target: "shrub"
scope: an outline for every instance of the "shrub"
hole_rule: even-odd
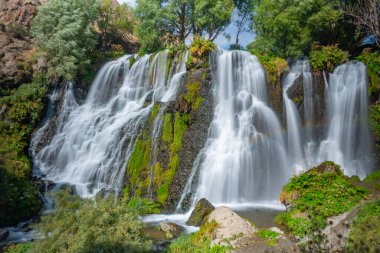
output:
[[[139,214],[151,214],[160,213],[160,209],[158,204],[155,203],[148,199],[142,198],[134,198],[129,201],[128,206],[129,209]]]
[[[380,137],[380,103],[379,102],[372,104],[370,107],[369,122],[374,133],[376,138],[379,139]]]
[[[37,227],[46,238],[36,242],[31,248],[31,252],[84,252],[148,252],[152,243],[143,237],[143,223],[138,220],[137,214],[129,210],[126,200],[118,200],[112,195],[104,199],[98,197],[95,201],[88,199],[82,200],[78,197],[73,195],[69,195],[67,191],[60,191],[55,194],[56,205],[56,209],[53,213],[43,216],[40,223]]]
[[[274,231],[270,230],[260,229],[257,233],[258,237],[259,237],[266,240],[268,246],[276,246],[277,244],[277,238],[280,234]]]
[[[6,248],[5,253],[28,253],[31,247],[31,244],[29,243],[21,243],[23,244],[18,244],[10,246],[11,247]]]
[[[282,213],[276,217],[276,221],[281,224],[287,226],[292,234],[301,238],[311,234],[315,231],[322,229],[326,226],[326,218],[346,212],[350,210],[369,193],[365,188],[356,186],[353,180],[344,176],[339,166],[331,162],[326,162],[300,175],[293,177],[288,184],[284,186],[281,195],[281,201],[292,208],[286,212]]]
[[[279,85],[280,83],[282,74],[286,71],[288,65],[286,60],[282,58],[276,56],[271,53],[266,52],[250,47],[252,48],[248,48],[248,49],[250,53],[255,55],[263,66],[267,73],[268,77],[271,82]]]
[[[0,98],[0,108],[2,108],[0,115],[0,190],[0,227],[14,225],[24,220],[32,218],[41,208],[41,203],[39,199],[37,189],[29,180],[31,172],[31,165],[27,155],[27,147],[30,136],[34,128],[40,120],[43,110],[43,98],[47,92],[46,79],[42,76],[35,76],[33,83],[21,85],[18,89],[11,91],[9,95]]]
[[[209,55],[212,51],[216,49],[217,47],[215,43],[209,40],[204,39],[201,37],[195,37],[189,49],[189,54],[187,62],[187,68],[190,69],[207,68],[208,66],[209,59]]]
[[[314,71],[319,71],[326,70],[331,72],[333,71],[335,67],[348,61],[349,54],[345,51],[339,49],[337,45],[325,46],[319,46],[318,44],[314,43],[312,46],[312,48],[309,61]]]
[[[366,48],[368,49],[364,49],[362,53],[357,57],[356,56],[356,60],[363,62],[367,67],[367,71],[370,78],[369,95],[371,95],[378,91],[380,88],[380,52],[371,52],[371,48]]]

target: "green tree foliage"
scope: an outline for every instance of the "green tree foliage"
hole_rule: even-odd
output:
[[[55,194],[56,204],[56,210],[52,213],[42,217],[41,223],[38,225],[38,229],[44,234],[45,238],[36,242],[32,247],[31,252],[45,253],[60,252],[86,253],[115,252],[148,252],[150,248],[150,242],[144,238],[142,233],[143,225],[141,221],[139,221],[136,213],[129,211],[126,200],[118,200],[111,196],[104,199],[98,198],[94,201],[89,199],[83,200],[74,195],[70,195],[65,191],[61,191]]]
[[[254,46],[260,49],[270,50],[283,58],[300,56],[309,51],[313,41],[319,42],[322,45],[328,45],[340,43],[344,47],[352,42],[355,37],[355,27],[345,22],[343,12],[340,8],[340,2],[337,0],[319,0],[301,1],[291,0],[287,1],[277,0],[264,0],[257,1],[254,9],[253,26],[257,36]]]
[[[100,6],[100,13],[97,23],[102,35],[103,48],[108,48],[112,42],[117,42],[124,36],[128,33],[131,34],[136,24],[136,21],[132,9],[126,4],[115,5],[113,0],[102,0]]]
[[[48,75],[52,77],[64,77],[65,79],[72,80],[80,69],[81,70],[90,63],[89,56],[89,52],[93,49],[96,44],[96,38],[93,29],[93,24],[99,13],[99,4],[97,0],[84,0],[80,1],[74,0],[50,0],[40,8],[38,13],[34,20],[32,28],[32,32],[35,37],[37,46],[46,53],[48,68]]]
[[[318,71],[325,70],[332,72],[333,71],[335,67],[348,61],[349,54],[346,52],[340,49],[336,46],[320,46],[317,44],[313,44],[312,46],[312,50],[310,54],[310,64],[312,67],[314,71]]]
[[[213,41],[218,35],[222,33],[230,22],[231,17],[234,6],[232,0],[193,0],[189,1],[181,0],[137,0],[136,15],[139,19],[139,24],[137,28],[137,32],[140,38],[142,46],[142,50],[146,52],[153,52],[171,44],[178,44],[183,43],[190,34],[195,34],[200,36],[204,36]]]
[[[14,90],[8,96],[0,97],[0,183],[0,227],[9,226],[14,225],[26,219],[32,218],[41,209],[41,203],[38,196],[38,189],[29,181],[31,172],[31,165],[27,155],[27,148],[29,139],[33,129],[37,124],[43,112],[43,103],[42,99],[47,91],[46,79],[36,76],[33,83],[29,84],[25,84]]]

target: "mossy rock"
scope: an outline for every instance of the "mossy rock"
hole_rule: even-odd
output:
[[[203,198],[200,200],[199,200],[191,214],[187,222],[187,225],[194,226],[201,226],[206,223],[207,219],[207,218],[212,211],[216,209],[215,208],[207,199]]]

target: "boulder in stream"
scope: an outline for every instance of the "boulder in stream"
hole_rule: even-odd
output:
[[[199,200],[191,214],[186,224],[192,226],[200,226],[206,223],[208,215],[213,211],[215,210],[215,208],[207,199],[203,198],[200,200]]]
[[[168,222],[161,222],[160,224],[161,230],[165,232],[166,238],[167,239],[172,239],[177,237],[180,236],[183,231],[183,228],[180,226],[174,223]]]

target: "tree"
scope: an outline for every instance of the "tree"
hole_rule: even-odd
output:
[[[98,16],[99,10],[99,5],[97,0],[50,0],[40,8],[38,13],[34,20],[32,27],[32,32],[35,37],[38,48],[46,53],[48,69],[48,75],[52,77],[63,77],[68,80],[72,80],[76,76],[77,72],[90,63],[89,56],[89,52],[96,46],[96,37],[93,31],[93,24]]]
[[[380,17],[379,19],[380,11],[380,0],[344,0],[343,3],[343,9],[346,14],[353,17],[355,25],[361,28],[361,32],[363,37],[371,35],[376,35],[376,42],[379,47],[380,45],[380,23],[379,25]]]
[[[191,34],[206,36],[213,41],[218,35],[222,33],[230,22],[231,16],[234,6],[232,0],[192,0],[188,1],[184,0],[137,0],[136,15],[139,19],[139,24],[137,30],[143,47],[146,51],[151,52],[173,43],[184,43],[187,37]]]
[[[236,36],[234,48],[240,48],[239,42],[239,38],[241,32],[247,32],[251,29],[250,28],[248,24],[252,19],[253,15],[253,11],[255,0],[234,0],[234,4],[237,11],[236,17],[234,21],[235,26],[237,27],[237,31]]]
[[[345,49],[351,47],[354,43],[356,39],[354,27],[346,22],[346,18],[340,6],[340,0],[320,0],[300,1],[294,0],[282,1],[263,0],[255,2],[253,21],[253,27],[258,37],[254,43],[256,47],[268,49],[285,58],[291,56],[293,57],[300,56],[310,51],[311,45],[314,40],[321,45],[329,45],[339,43],[341,47]]]
[[[102,35],[103,48],[109,47],[112,42],[119,40],[124,37],[127,33],[132,34],[134,27],[136,23],[133,11],[130,8],[127,4],[118,4],[113,0],[102,0],[100,6],[100,13],[97,23]]]
[[[212,41],[216,39],[218,35],[222,33],[230,23],[234,5],[232,0],[195,0],[194,10],[192,18],[193,22],[193,33],[201,35],[207,35],[208,39]]]

